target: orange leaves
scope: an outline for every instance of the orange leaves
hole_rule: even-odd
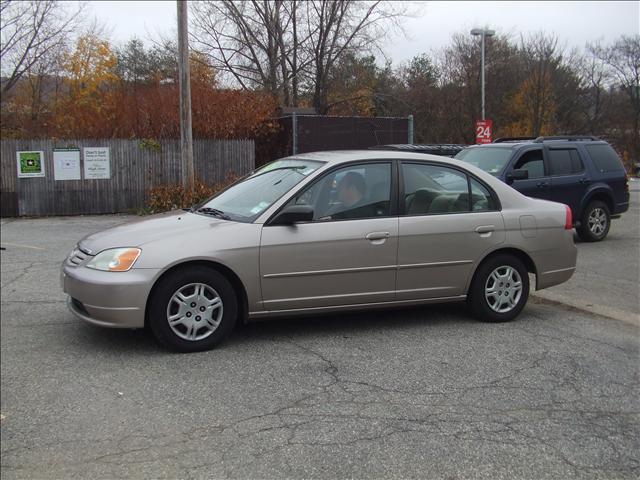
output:
[[[115,88],[118,78],[115,73],[116,58],[111,50],[108,42],[93,35],[85,35],[78,39],[75,49],[64,60],[65,75],[64,80],[64,90],[66,94],[61,98],[56,106],[56,124],[58,128],[57,137],[110,137],[112,124],[115,113]]]
[[[70,138],[176,138],[180,136],[179,115],[179,91],[171,51],[162,52],[162,62],[148,62],[140,75],[132,75],[131,66],[149,56],[143,45],[139,46],[138,58],[129,59],[128,70],[119,61],[128,60],[115,54],[107,41],[95,35],[86,35],[79,38],[74,49],[63,57],[61,73],[55,76],[28,76],[13,89],[10,102],[3,104],[2,135],[31,138],[43,137]],[[270,133],[277,127],[271,119],[277,104],[271,96],[256,92],[218,88],[215,71],[200,54],[192,54],[190,63],[193,119],[193,135],[197,138],[256,138]],[[44,87],[38,84],[46,79]]]
[[[222,189],[236,181],[237,177],[232,174],[228,174],[224,182],[214,185],[209,185],[199,180],[195,181],[193,190],[187,190],[181,185],[163,185],[152,188],[148,191],[145,213],[152,214],[182,208],[188,208],[209,198]]]

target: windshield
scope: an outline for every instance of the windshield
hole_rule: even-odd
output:
[[[254,220],[278,199],[310,174],[322,166],[324,162],[304,160],[286,159],[272,162],[252,172],[243,179],[224,190],[204,203],[196,207],[194,211],[204,214],[212,214],[222,218],[226,217],[232,220],[244,222],[250,222]]]
[[[493,147],[473,147],[460,151],[455,158],[471,164],[495,176],[499,175],[505,166],[511,156],[512,152],[511,148]]]

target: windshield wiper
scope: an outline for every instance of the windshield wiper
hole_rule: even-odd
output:
[[[231,218],[222,211],[214,208],[204,207],[203,207],[196,210],[197,213],[201,213],[214,216],[225,220],[231,220]]]

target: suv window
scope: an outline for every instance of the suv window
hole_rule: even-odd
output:
[[[368,218],[386,216],[390,215],[391,167],[390,163],[377,163],[373,164],[362,164],[344,167],[328,173],[308,188],[304,190],[289,201],[287,205],[308,205],[313,207],[314,213],[314,221],[321,221]]]
[[[596,144],[592,145],[584,145],[597,168],[601,172],[607,172],[624,170],[622,163],[618,156],[611,146],[607,144]]]
[[[542,149],[536,149],[525,152],[514,165],[514,169],[523,169],[529,171],[529,179],[541,178],[545,176],[543,154]]]
[[[576,174],[580,173],[585,170],[577,150],[573,149],[549,149],[549,155],[550,173],[554,176]]]
[[[405,212],[409,215],[416,215],[446,213],[469,212],[469,192],[467,176],[457,170],[441,166],[420,164],[406,164],[402,166],[405,195]]]

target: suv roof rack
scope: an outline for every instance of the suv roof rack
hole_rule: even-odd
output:
[[[560,141],[564,140],[565,141],[598,141],[601,139],[595,136],[587,135],[568,135],[564,136],[543,136],[537,137],[534,141],[534,143],[541,143],[545,141]]]
[[[521,136],[518,136],[514,137],[502,137],[498,138],[491,143],[498,143],[515,142],[533,140],[537,139],[535,138],[537,137]]]

